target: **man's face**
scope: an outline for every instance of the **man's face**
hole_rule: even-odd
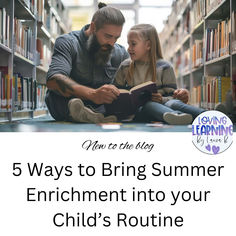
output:
[[[103,25],[103,27],[96,31],[91,35],[90,35],[88,40],[87,43],[87,47],[91,56],[93,56],[97,65],[104,65],[108,60],[111,52],[115,43],[120,36],[122,30],[122,26],[121,26],[106,24],[107,25]]]

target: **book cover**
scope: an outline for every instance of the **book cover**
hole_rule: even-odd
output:
[[[118,118],[125,117],[131,115],[135,113],[139,107],[143,106],[146,102],[151,100],[151,95],[157,91],[156,85],[153,81],[150,81],[143,83],[134,87],[130,90],[120,89],[120,94],[117,99],[113,101],[113,103],[104,105],[108,114],[116,115]]]

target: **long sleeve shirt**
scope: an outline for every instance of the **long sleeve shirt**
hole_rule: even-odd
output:
[[[148,81],[152,81],[152,76],[149,72],[147,75],[147,71],[149,68],[149,62],[147,62],[135,61],[134,66],[134,72],[132,81],[129,84],[126,80],[127,75],[128,71],[131,61],[131,59],[126,59],[126,60],[122,62],[115,76],[114,82],[113,83],[118,87],[132,87],[145,82]],[[163,98],[162,99],[162,103],[164,103],[173,98],[172,96],[177,87],[175,74],[172,66],[169,62],[162,59],[161,59],[156,62],[157,79],[156,77],[157,92],[161,94]]]

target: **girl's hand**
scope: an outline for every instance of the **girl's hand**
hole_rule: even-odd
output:
[[[185,103],[188,103],[189,97],[189,93],[187,89],[176,89],[174,92],[173,98],[174,97],[176,99],[178,99]]]
[[[162,103],[162,95],[159,93],[152,93],[152,101],[155,102]]]

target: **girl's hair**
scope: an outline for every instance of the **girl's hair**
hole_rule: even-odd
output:
[[[146,74],[146,77],[150,72],[152,75],[152,81],[155,82],[156,80],[156,63],[157,59],[161,59],[163,58],[162,53],[160,42],[157,31],[156,31],[155,27],[149,24],[137,24],[130,29],[130,32],[138,33],[137,34],[141,39],[145,41],[148,40],[150,43],[150,56],[149,54],[150,60],[150,66]],[[134,72],[134,61],[132,61],[129,67],[128,73],[127,76],[127,80],[128,84],[131,84]]]
[[[104,26],[102,25],[109,24],[121,26],[125,23],[125,19],[123,15],[120,10],[113,7],[110,7],[105,4],[100,2],[98,5],[98,9],[99,8],[95,13],[92,18],[92,20],[94,23],[96,27],[96,30],[98,30]]]

